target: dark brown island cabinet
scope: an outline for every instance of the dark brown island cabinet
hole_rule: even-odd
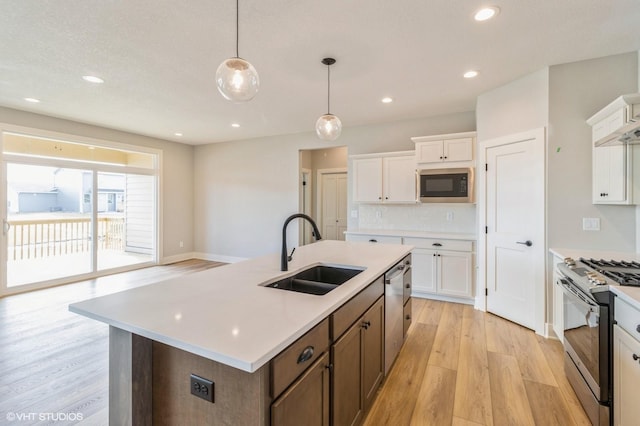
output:
[[[374,401],[385,374],[385,280],[381,275],[257,371],[249,373],[171,346],[111,327],[111,344],[112,355],[110,369],[110,424],[156,425],[189,424],[280,426],[319,425],[345,426],[361,424]],[[192,396],[188,379],[192,375],[215,379],[209,400]],[[410,323],[410,283],[405,283],[402,317],[393,320],[404,322],[404,335]],[[398,261],[410,263],[408,256]]]

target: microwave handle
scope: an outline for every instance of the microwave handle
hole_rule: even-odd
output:
[[[416,169],[415,174],[415,178],[416,182],[415,187],[415,201],[416,203],[420,203],[420,193],[419,195],[420,187],[420,173],[418,169]]]

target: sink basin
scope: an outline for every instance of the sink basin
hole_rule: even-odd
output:
[[[316,295],[322,295],[326,294],[352,278],[362,272],[363,268],[323,265],[317,265],[301,271],[291,276],[266,284],[261,285],[268,287]]]

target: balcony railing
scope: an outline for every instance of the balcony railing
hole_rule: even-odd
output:
[[[92,227],[90,218],[47,218],[34,220],[12,219],[8,220],[9,225],[8,240],[8,261],[14,261],[49,257],[75,253],[90,252],[92,244]],[[98,239],[98,250],[113,250],[124,251],[125,231],[124,218],[104,217],[99,217],[97,233]]]

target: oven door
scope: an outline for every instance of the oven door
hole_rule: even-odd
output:
[[[587,383],[595,398],[602,401],[600,377],[600,307],[597,303],[575,286],[567,278],[560,278],[557,284],[563,289],[564,327],[565,349]]]

